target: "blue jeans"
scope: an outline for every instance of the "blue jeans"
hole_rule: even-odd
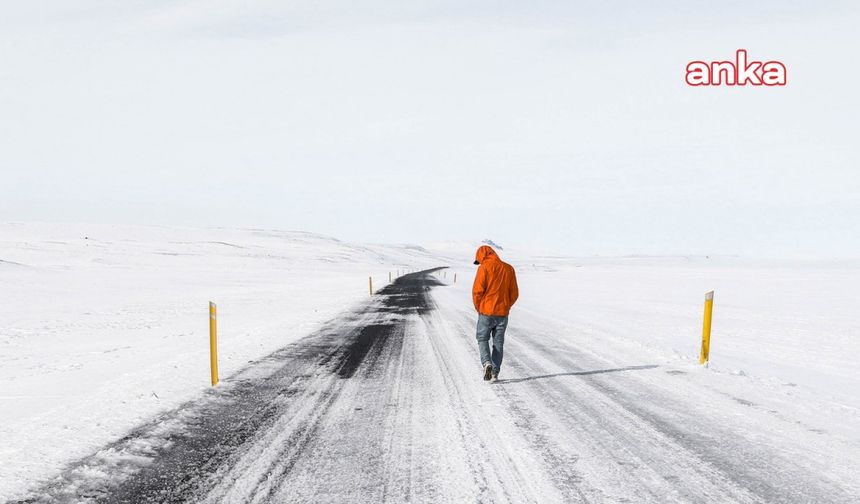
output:
[[[498,374],[502,363],[503,356],[504,336],[508,321],[508,316],[490,316],[479,314],[477,325],[477,335],[478,347],[482,366],[487,363],[492,363],[493,374]],[[492,350],[491,350],[489,341],[492,336]]]

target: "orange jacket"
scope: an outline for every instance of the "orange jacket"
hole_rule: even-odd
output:
[[[518,288],[514,268],[500,259],[492,248],[488,246],[480,246],[476,253],[476,261],[479,265],[473,285],[473,302],[476,309],[481,314],[493,316],[508,316],[511,308],[518,298]]]

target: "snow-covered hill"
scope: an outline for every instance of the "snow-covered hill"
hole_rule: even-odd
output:
[[[386,285],[389,272],[450,266],[435,274],[452,288],[436,291],[441,323],[452,325],[445,344],[460,345],[455,353],[470,352],[471,312],[469,293],[475,244],[449,242],[426,245],[359,245],[309,233],[251,229],[200,229],[129,226],[35,224],[0,224],[0,503],[56,472],[67,462],[87,456],[155,415],[198,397],[208,386],[208,301],[218,303],[221,378],[227,378],[246,364],[311,333],[347,309],[357,307],[369,298],[367,280],[372,275],[375,289]],[[517,268],[522,298],[512,312],[509,336],[511,364],[541,348],[556,356],[519,371],[545,376],[572,374],[556,361],[568,357],[588,368],[585,356],[620,367],[646,363],[660,369],[645,385],[666,389],[749,438],[783,429],[798,429],[793,450],[815,445],[816,452],[843,458],[860,439],[860,334],[854,289],[860,279],[860,264],[853,262],[794,262],[695,257],[570,258],[539,255],[507,247],[499,255]],[[716,289],[711,368],[697,366],[704,291]],[[712,411],[707,397],[726,398]],[[462,355],[463,367],[477,356]],[[830,466],[822,459],[819,472]]]
[[[0,224],[0,460],[0,501],[32,480],[52,473],[68,460],[86,455],[154,414],[184,402],[209,386],[208,339],[208,301],[218,305],[220,373],[223,379],[247,363],[309,333],[343,309],[368,298],[368,277],[372,275],[375,290],[387,284],[389,272],[447,265],[448,259],[411,245],[358,245],[310,233],[252,229],[199,229],[134,226],[27,224]]]

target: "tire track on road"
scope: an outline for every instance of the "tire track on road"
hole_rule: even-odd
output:
[[[690,410],[689,398],[681,392],[654,386],[646,373],[657,365],[620,366],[576,347],[567,336],[573,329],[541,320],[533,314],[520,314],[507,332],[505,362],[502,378],[492,389],[507,408],[536,452],[540,453],[556,485],[566,492],[565,499],[601,502],[732,502],[762,503],[819,502],[847,503],[855,501],[848,491],[832,483],[826,473],[812,473],[798,466],[778,445],[772,446],[748,437],[757,433],[721,424],[715,416],[697,414]],[[474,317],[470,311],[447,306],[438,315],[454,327],[451,332],[462,334],[461,343],[474,348]]]
[[[78,502],[133,503],[142,502],[185,502],[197,500],[223,483],[225,474],[244,465],[260,471],[252,476],[257,481],[242,490],[258,496],[273,495],[289,476],[292,467],[316,439],[320,425],[340,398],[344,385],[396,358],[403,340],[405,314],[422,313],[429,309],[426,293],[431,286],[439,284],[427,272],[405,275],[385,288],[365,307],[328,323],[323,329],[252,364],[197,400],[162,415],[89,457],[71,465],[61,474],[17,503]],[[272,448],[268,466],[263,468],[250,462],[261,446]],[[266,446],[261,440],[276,442]]]
[[[656,469],[672,488],[686,501],[719,501],[777,503],[814,502],[850,503],[856,500],[822,475],[814,475],[802,469],[778,447],[756,440],[755,430],[746,431],[724,425],[711,416],[694,414],[686,397],[678,393],[651,386],[631,375],[599,373],[586,375],[575,381],[543,380],[539,385],[548,396],[562,398],[587,387],[593,400],[580,402],[580,408],[568,410],[561,418],[569,425],[580,425],[583,421],[577,411],[582,410],[595,419],[624,419],[624,423],[603,422],[603,426],[611,426],[618,439],[626,439],[625,445],[638,448],[638,458]],[[578,370],[605,369],[607,364],[574,349],[562,352],[545,344],[546,339],[538,337],[523,349],[523,362],[534,370],[538,363],[549,360],[562,369]],[[649,432],[650,446],[629,434],[637,430]],[[605,404],[605,409],[596,409],[591,406]],[[613,409],[619,412],[613,415],[607,413]]]

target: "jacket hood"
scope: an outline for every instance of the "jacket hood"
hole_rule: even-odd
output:
[[[475,260],[474,264],[477,265],[483,262],[484,260],[498,257],[494,250],[490,246],[483,245],[478,248],[476,252]]]

